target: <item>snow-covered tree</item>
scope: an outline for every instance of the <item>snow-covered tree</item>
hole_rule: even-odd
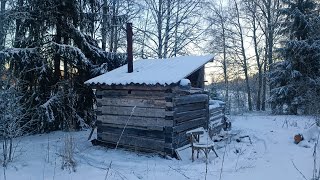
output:
[[[28,1],[20,0],[10,2],[11,11],[7,12],[6,17],[10,17],[13,26],[8,33],[13,35],[12,40],[12,44],[0,51],[0,59],[5,65],[6,70],[19,80],[18,82],[13,82],[16,88],[24,94],[19,103],[28,105],[28,107],[24,107],[28,115],[24,118],[33,123],[31,130],[41,131],[48,130],[78,128],[82,125],[91,123],[94,119],[94,113],[93,109],[94,97],[92,90],[88,87],[84,85],[85,81],[95,76],[118,67],[124,63],[126,55],[112,52],[107,52],[99,47],[99,40],[96,36],[100,14],[97,10],[100,10],[100,1],[62,0],[32,0]]]
[[[313,0],[286,0],[282,2],[286,5],[281,11],[283,15],[282,31],[286,38],[278,52],[282,61],[275,63],[270,75],[271,87],[272,87],[270,101],[274,104],[276,113],[281,113],[285,110],[286,112],[291,114],[304,113],[314,113],[314,108],[313,104],[314,99],[320,95],[320,88],[319,84],[320,72],[320,33],[319,4]]]

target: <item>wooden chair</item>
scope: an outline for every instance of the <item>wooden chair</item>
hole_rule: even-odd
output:
[[[197,151],[197,158],[199,158],[199,151],[203,151],[205,155],[206,159],[206,162],[208,159],[208,154],[212,151],[214,152],[217,157],[219,157],[218,156],[214,148],[214,142],[209,138],[208,134],[207,134],[208,142],[200,142],[200,135],[207,133],[202,126],[200,127],[186,132],[186,134],[189,138],[192,150],[192,162],[194,162],[194,152]]]

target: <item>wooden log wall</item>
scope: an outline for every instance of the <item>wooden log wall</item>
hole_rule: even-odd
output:
[[[174,88],[161,89],[136,88],[134,87],[130,89],[123,88],[101,89],[96,91],[97,101],[97,135],[98,140],[106,144],[115,146],[119,140],[119,147],[127,148],[140,151],[164,153],[168,155],[175,155],[175,149],[180,147],[189,143],[185,133],[189,130],[199,127],[207,127],[209,118],[208,95],[201,92],[193,91],[181,91]]]
[[[201,93],[193,94],[177,93],[177,91],[172,99],[173,123],[173,127],[166,127],[165,132],[165,141],[166,145],[165,152],[168,154],[174,154],[174,150],[185,145],[189,143],[189,141],[186,135],[186,131],[200,127],[206,128],[209,116],[208,107],[208,95]]]
[[[143,89],[145,88],[129,89],[122,88],[117,89],[113,88],[114,89],[97,90],[96,94],[97,98],[97,127],[98,125],[97,132],[98,140],[109,145],[116,145],[119,140],[118,146],[135,150],[150,152],[164,152],[165,144],[164,127],[173,127],[173,113],[171,110],[172,102],[166,102],[166,99],[172,98],[172,94],[170,89]],[[119,142],[120,137],[121,135],[121,139]]]
[[[211,137],[216,134],[220,132],[223,127],[224,127],[226,122],[225,121],[225,107],[216,107],[212,108],[209,108],[209,124],[210,122],[209,133],[210,137]]]

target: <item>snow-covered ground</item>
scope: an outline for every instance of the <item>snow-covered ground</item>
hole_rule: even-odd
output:
[[[57,132],[47,134],[30,136],[17,139],[18,143],[15,154],[15,159],[8,167],[5,173],[8,180],[72,179],[76,180],[81,179],[105,179],[120,180],[127,179],[131,180],[140,179],[152,180],[157,179],[161,180],[198,179],[219,179],[221,174],[221,180],[300,180],[304,179],[298,170],[305,175],[307,179],[311,179],[313,167],[313,149],[314,143],[308,143],[305,141],[299,145],[293,144],[293,136],[298,133],[304,133],[313,123],[312,118],[303,116],[273,116],[256,113],[239,116],[231,116],[232,124],[231,141],[223,141],[215,144],[219,157],[215,157],[214,153],[210,153],[210,161],[207,166],[207,176],[206,173],[206,165],[204,155],[200,153],[200,158],[195,160],[195,162],[191,162],[191,150],[187,149],[181,152],[183,160],[179,160],[167,158],[163,158],[157,155],[126,151],[122,149],[115,150],[97,146],[92,146],[87,139],[90,131],[75,132],[71,133]],[[67,169],[61,170],[62,162],[63,149],[65,138],[70,135],[74,138],[76,167],[75,172]],[[235,140],[242,136],[248,135],[253,143],[251,144],[249,138],[241,138],[239,143]],[[1,166],[0,171],[0,180],[4,179],[4,170]],[[109,173],[107,167],[111,167]]]

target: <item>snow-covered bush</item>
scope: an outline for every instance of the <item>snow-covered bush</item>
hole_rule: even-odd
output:
[[[67,169],[74,172],[76,171],[76,161],[74,157],[75,151],[75,145],[74,138],[69,134],[67,134],[64,139],[64,143],[62,147],[61,154],[60,154],[62,158],[62,164],[61,168],[63,169]]]
[[[85,109],[88,107],[85,103],[93,104],[94,97],[89,96],[91,91],[90,88],[87,96],[83,96],[83,92],[78,92],[80,91],[71,87],[70,82],[66,81],[67,82],[59,83],[57,89],[58,89],[56,93],[52,93],[51,97],[47,101],[41,105],[38,110],[38,114],[40,115],[41,123],[44,127],[40,127],[40,129],[55,130],[60,129],[68,131],[90,126],[94,118],[95,120],[95,115],[92,109]],[[86,90],[85,88],[80,90]]]
[[[24,116],[25,114],[24,109],[21,105],[20,101],[22,96],[15,88],[5,83],[4,82],[5,86],[0,87],[0,139],[2,139],[2,164],[5,168],[8,163],[12,161],[14,157],[14,150],[15,146],[13,142],[13,139],[24,134],[25,130],[28,126],[28,124],[24,122]]]

